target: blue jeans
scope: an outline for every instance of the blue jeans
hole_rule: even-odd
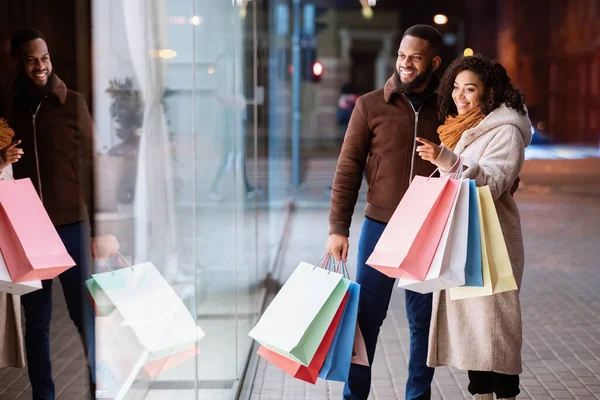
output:
[[[84,288],[90,259],[90,235],[89,226],[84,222],[71,224],[57,228],[58,233],[76,265],[59,275],[70,317],[76,326],[83,341],[90,368],[90,379],[94,382],[95,361],[94,314],[91,302]],[[26,325],[25,344],[27,356],[28,370],[33,393],[33,400],[55,400],[55,388],[52,376],[50,348],[50,325],[52,313],[52,280],[43,280],[41,289],[20,297],[25,311]]]
[[[370,364],[373,364],[377,341],[381,326],[386,316],[393,289],[396,281],[365,264],[373,251],[386,225],[365,218],[358,245],[357,282],[361,285],[358,316],[358,322],[363,335]],[[406,400],[430,399],[432,393],[430,388],[435,369],[427,367],[426,362],[428,347],[428,338],[432,308],[432,294],[423,295],[409,291],[405,291],[405,300],[410,332],[410,356],[408,368],[408,378],[406,386]],[[366,400],[369,395],[371,383],[371,368],[363,366],[352,364],[350,370],[349,378],[344,390],[344,399],[351,400]]]

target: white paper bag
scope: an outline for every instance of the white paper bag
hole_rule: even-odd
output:
[[[464,285],[465,281],[465,268],[467,256],[469,205],[469,180],[462,180],[459,190],[432,263],[428,273],[424,281],[418,281],[403,277],[399,278],[398,287],[424,294]]]
[[[6,265],[4,259],[0,253],[0,292],[14,294],[18,295],[22,295],[38,290],[42,288],[42,284],[40,280],[34,281],[22,282],[18,283],[14,283],[11,278]]]
[[[302,262],[298,266],[273,300],[249,335],[263,346],[279,354],[296,361],[305,366],[309,365],[348,289],[350,282],[340,274],[336,273]]]
[[[204,332],[197,326],[195,320],[177,294],[152,263],[148,262],[105,273],[91,275],[96,283],[123,317],[125,325],[130,327],[135,333],[141,345],[145,347],[153,359],[166,357],[179,351],[195,343],[204,336]]]

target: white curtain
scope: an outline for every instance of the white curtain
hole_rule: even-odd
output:
[[[134,232],[135,263],[152,261],[168,279],[174,279],[177,268],[177,260],[172,153],[165,113],[161,101],[165,90],[167,65],[165,59],[159,56],[159,50],[164,49],[166,45],[166,13],[164,0],[123,0],[123,4],[127,37],[132,61],[144,102],[144,116],[140,144],[134,206],[135,227]]]

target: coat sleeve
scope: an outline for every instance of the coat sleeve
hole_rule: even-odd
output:
[[[370,150],[371,130],[368,125],[366,104],[361,96],[357,102],[350,119],[338,161],[332,189],[330,215],[329,213],[330,234],[338,234],[349,236],[351,221],[361,185],[366,162]]]
[[[82,95],[77,95],[77,112],[79,140],[79,152],[80,178],[82,194],[87,210],[92,236],[94,233],[94,221],[95,217],[94,202],[94,128],[92,118],[86,103]]]
[[[494,200],[498,199],[503,193],[511,189],[521,170],[524,160],[525,147],[521,133],[518,128],[512,125],[507,125],[506,127],[498,131],[487,146],[480,160],[474,160],[468,157],[461,156],[463,171],[462,177],[466,179],[472,179],[476,181],[477,186],[489,186]],[[435,163],[444,173],[452,173],[459,156],[447,148],[443,147],[441,153]]]

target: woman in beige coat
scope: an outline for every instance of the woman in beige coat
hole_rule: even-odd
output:
[[[0,368],[12,367],[25,368],[25,357],[23,337],[23,332],[21,320],[21,307],[20,296],[0,292]],[[15,132],[9,127],[7,122],[4,118],[0,118],[0,179],[11,179],[12,175],[12,169],[11,164],[18,161],[23,151],[16,147],[17,143],[11,144]]]
[[[499,64],[479,56],[457,58],[448,68],[438,89],[438,104],[440,115],[446,121],[438,130],[442,142],[441,146],[419,139],[422,144],[417,150],[420,156],[438,166],[442,174],[452,173],[461,159],[463,167],[463,178],[476,180],[477,186],[490,186],[509,253],[515,279],[520,289],[524,265],[524,251],[519,212],[510,190],[518,183],[518,176],[524,163],[524,149],[531,141],[531,126],[521,93],[513,87],[505,69]],[[434,294],[429,346],[428,365],[433,367],[446,365],[469,371],[469,390],[476,399],[492,399],[494,392],[498,399],[514,399],[519,393],[519,375],[522,371],[521,359],[522,333],[521,311],[518,290],[488,296],[451,301],[447,290]]]

